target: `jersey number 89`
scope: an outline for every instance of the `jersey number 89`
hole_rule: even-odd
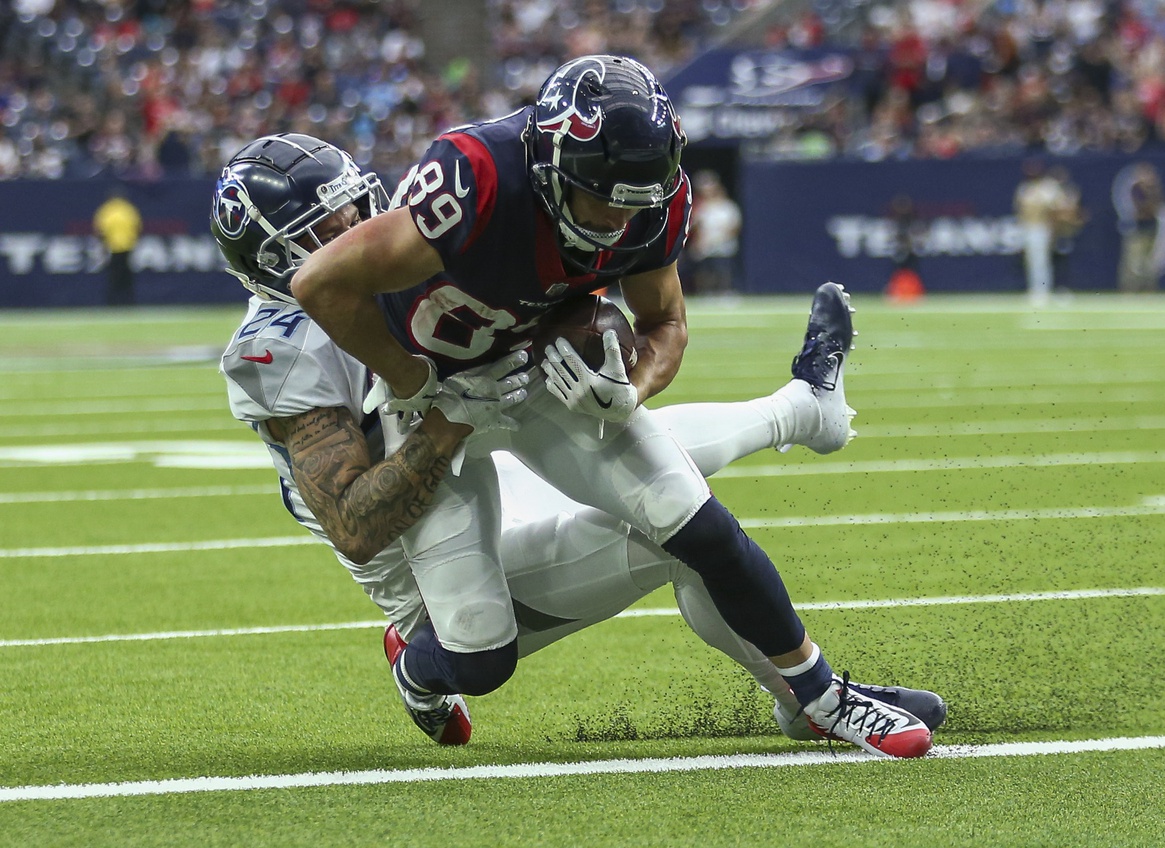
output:
[[[428,201],[429,215],[415,214],[414,219],[419,231],[428,239],[437,239],[459,223],[464,217],[464,211],[458,199],[448,190],[443,190]],[[431,161],[416,172],[408,200],[409,206],[415,208],[425,201],[427,197],[442,188],[445,183],[445,176],[441,164],[437,161]]]

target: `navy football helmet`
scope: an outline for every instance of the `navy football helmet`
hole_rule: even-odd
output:
[[[657,214],[633,244],[617,244],[626,231],[598,232],[580,227],[573,219],[569,205],[571,192],[585,192],[616,208],[665,209],[682,184],[679,167],[682,148],[687,143],[670,98],[650,70],[630,58],[598,54],[575,59],[558,68],[542,86],[526,132],[531,177],[536,194],[557,225],[562,246],[586,252],[606,250],[636,254],[662,236],[668,218],[665,213]]]
[[[226,270],[239,279],[246,288],[264,298],[296,303],[288,288],[294,272],[312,252],[324,244],[314,228],[348,204],[355,204],[361,221],[387,209],[389,200],[376,174],[364,174],[347,153],[326,142],[304,134],[287,133],[263,137],[251,142],[231,158],[222,172],[215,189],[210,218],[211,230],[229,266]]]

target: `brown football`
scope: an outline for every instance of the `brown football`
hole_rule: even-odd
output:
[[[638,358],[632,327],[622,310],[609,299],[596,295],[588,294],[571,298],[555,306],[543,315],[533,329],[531,336],[533,342],[531,356],[534,361],[542,361],[546,347],[553,344],[560,337],[565,338],[575,349],[589,367],[596,370],[602,366],[605,358],[602,336],[605,331],[613,328],[618,335],[624,365],[628,372],[633,368]]]

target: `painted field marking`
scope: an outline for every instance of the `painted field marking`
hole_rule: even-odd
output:
[[[28,407],[28,412],[18,408],[19,402],[6,402],[4,408],[0,410],[0,418],[29,417],[41,418],[60,417],[75,418],[79,415],[138,415],[148,413],[188,413],[195,410],[225,412],[227,408],[225,398],[219,393],[212,395],[191,393],[177,397],[154,397],[113,400],[79,400],[66,403],[46,404],[42,401],[26,400],[22,403]]]
[[[1165,514],[1165,504],[1155,497],[1145,497],[1143,504],[1111,507],[1084,507],[1046,508],[905,513],[880,513],[857,515],[822,516],[810,518],[797,517],[739,519],[740,526],[747,529],[826,526],[855,526],[900,524],[1045,520],[1125,517]]]
[[[71,556],[96,556],[194,552],[196,551],[322,545],[323,541],[313,536],[304,534],[293,536],[210,540],[197,542],[154,543],[76,547],[0,549],[0,559],[13,558],[55,558]]]
[[[1013,468],[1165,463],[1165,451],[1072,453],[1023,456],[974,457],[910,460],[840,462],[811,462],[800,464],[775,464],[730,466],[715,474],[716,479],[803,476],[829,474],[859,474],[970,470]],[[275,485],[244,485],[111,490],[73,490],[34,492],[0,492],[0,505],[11,504],[105,501],[247,496],[278,493]],[[62,452],[59,457],[101,456],[135,458],[149,453],[119,449],[106,451],[91,447],[88,451]],[[204,454],[178,446],[174,459],[154,454],[155,463],[177,464],[179,460],[195,461]],[[252,454],[228,449],[221,461],[231,460],[239,468]],[[264,468],[268,462],[267,452],[252,455]],[[30,453],[25,455],[50,461],[50,453]]]
[[[1053,601],[1155,596],[1165,596],[1165,587],[1137,587],[1127,588],[1068,590],[1043,592],[918,598],[813,602],[796,604],[797,610],[840,610],[957,605],[966,604]],[[376,628],[384,628],[385,619],[378,620],[310,625],[279,625],[262,627],[159,632],[149,633],[0,640],[0,648],[33,647],[60,645],[223,637]],[[615,618],[679,616],[677,608],[633,608],[617,614]]]
[[[847,525],[851,526],[897,524],[940,523],[1130,517],[1165,514],[1165,496],[1146,496],[1141,504],[1111,507],[1080,507],[905,513],[880,513],[857,515],[767,518],[740,518],[739,523],[745,529],[785,528],[789,527],[802,528]],[[188,542],[126,544],[113,545],[0,549],[0,559],[24,559],[175,553],[215,550],[300,546],[325,543],[313,536],[298,535],[276,537],[225,539]]]
[[[676,758],[619,759],[564,763],[552,762],[441,768],[437,767],[391,770],[368,770],[232,777],[205,777],[111,783],[67,784],[0,788],[0,802],[122,797],[272,789],[391,784],[484,779],[536,779],[588,775],[641,774],[755,768],[770,768],[893,762],[862,751],[844,752],[801,751],[769,754],[714,755]],[[935,746],[925,760],[946,760],[997,757],[1018,757],[1158,749],[1165,747],[1165,735],[1073,741],[1028,742],[975,745]]]
[[[858,434],[870,438],[907,438],[916,437],[984,435],[1008,435],[1135,430],[1147,431],[1165,429],[1165,416],[1124,416],[1101,419],[1051,419],[1039,421],[1013,421],[1003,420],[972,422],[961,424],[946,423],[869,426],[861,429]]]
[[[1009,419],[981,421],[958,424],[949,423],[894,425],[862,425],[858,419],[859,434],[872,438],[903,438],[925,436],[945,436],[1080,432],[1099,432],[1165,429],[1165,416],[1133,415],[1088,419],[1013,420]],[[209,415],[196,421],[156,418],[121,421],[2,426],[0,430],[0,437],[5,439],[105,435],[125,435],[217,430],[239,430],[240,423],[227,415]],[[21,449],[4,449],[4,453]]]
[[[273,485],[249,485],[245,486],[216,486],[173,488],[111,490],[83,490],[48,492],[18,492],[0,493],[0,505],[11,504],[114,501],[249,496],[278,494],[278,488]]]
[[[909,460],[840,462],[810,462],[799,464],[731,465],[716,473],[714,478],[802,476],[848,473],[896,473],[926,471],[971,470],[1014,468],[1154,463],[1165,462],[1165,451],[1072,453],[1019,456],[967,457]]]

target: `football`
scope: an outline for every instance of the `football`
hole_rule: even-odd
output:
[[[588,294],[571,298],[557,305],[543,315],[532,330],[532,359],[537,362],[544,358],[544,350],[560,337],[565,338],[575,349],[590,368],[597,370],[603,365],[605,358],[602,337],[605,331],[612,329],[617,332],[624,365],[629,373],[638,359],[632,327],[622,310],[609,299],[596,295]]]

